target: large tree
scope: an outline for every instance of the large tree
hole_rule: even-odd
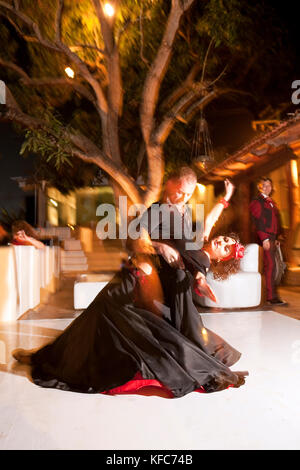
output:
[[[110,176],[115,187],[127,193],[133,202],[141,202],[148,205],[156,199],[160,191],[165,168],[164,146],[171,132],[176,126],[180,139],[180,125],[186,126],[201,109],[220,97],[239,90],[235,87],[229,72],[235,73],[237,85],[241,82],[262,54],[258,44],[262,39],[254,28],[255,21],[261,21],[266,12],[257,0],[250,5],[246,1],[229,0],[224,2],[219,0],[142,0],[110,1],[116,12],[110,16],[106,13],[104,0],[36,0],[22,0],[4,1],[0,0],[0,15],[5,19],[0,28],[2,43],[7,45],[0,54],[0,62],[7,85],[7,105],[0,117],[20,124],[28,129],[25,146],[44,155],[49,163],[54,161],[56,166],[71,163],[76,168],[75,159],[94,164]],[[147,175],[145,190],[136,183],[136,177],[142,168]],[[67,65],[75,72],[74,78],[68,78],[63,71]],[[53,108],[60,110],[63,122],[52,112]],[[227,81],[223,80],[226,71]]]

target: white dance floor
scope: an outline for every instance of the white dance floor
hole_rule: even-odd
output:
[[[35,347],[42,344],[68,324],[68,320],[21,321],[16,324],[0,324],[0,449],[25,449],[29,450],[50,449],[159,450],[228,449],[300,449],[300,321],[269,311],[253,311],[209,314],[202,314],[204,324],[225,339],[242,353],[242,357],[232,370],[249,370],[249,375],[243,387],[210,394],[192,393],[180,399],[166,399],[155,396],[148,397],[136,395],[117,396],[89,395],[40,388],[30,382],[26,374],[26,367],[17,366],[10,356],[10,351],[16,347]]]

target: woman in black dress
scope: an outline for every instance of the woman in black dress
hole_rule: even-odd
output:
[[[170,397],[180,397],[192,391],[213,392],[232,386],[237,388],[244,383],[245,372],[233,372],[229,367],[239,359],[240,353],[215,334],[204,327],[200,316],[193,302],[192,288],[200,295],[206,295],[213,299],[214,295],[204,279],[211,262],[225,261],[224,265],[231,265],[229,272],[233,272],[244,250],[234,237],[219,237],[204,245],[204,250],[185,250],[183,240],[173,240],[172,235],[170,240],[161,239],[152,243],[156,253],[145,253],[145,243],[140,241],[134,242],[134,254],[113,279],[98,295],[85,311],[69,325],[63,333],[52,342],[34,353],[18,350],[12,354],[18,361],[32,365],[32,380],[39,386],[89,393],[119,393],[132,392],[148,385],[159,387],[168,392]],[[171,209],[181,210],[191,195],[196,184],[195,176],[184,168],[170,179],[165,192]],[[211,228],[231,197],[233,186],[226,182],[226,196],[217,204],[208,217],[204,234],[207,240]]]

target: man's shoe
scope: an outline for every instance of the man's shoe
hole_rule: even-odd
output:
[[[270,305],[277,306],[285,306],[289,304],[286,301],[282,300],[279,298],[274,298],[276,299],[272,299],[266,302]]]

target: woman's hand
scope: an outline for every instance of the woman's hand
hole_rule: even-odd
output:
[[[24,230],[22,230],[17,232],[14,238],[18,241],[26,244],[31,245],[38,249],[45,249],[45,245],[41,242],[27,235]]]
[[[19,241],[27,241],[27,237],[28,238],[24,230],[22,230],[18,231],[15,235],[15,239],[17,239]]]
[[[218,202],[216,204],[212,209],[205,219],[204,230],[203,239],[204,237],[204,242],[207,242],[212,229],[218,220],[224,209],[224,205],[222,201],[222,199],[223,199],[228,202],[229,202],[235,189],[235,187],[232,182],[231,182],[227,179],[226,178],[224,182],[225,186],[225,194],[223,198]]]
[[[154,246],[158,254],[160,254],[165,259],[168,264],[174,268],[180,269],[184,269],[185,267],[179,252],[174,248],[166,244],[158,242],[154,242]]]
[[[209,285],[208,284],[203,274],[201,277],[196,277],[194,285],[194,290],[198,295],[207,297],[214,302],[217,302],[217,299],[213,291]]]
[[[234,193],[235,187],[231,181],[228,180],[230,179],[225,179],[224,183],[225,187],[225,194],[224,199],[227,201],[229,201]]]

